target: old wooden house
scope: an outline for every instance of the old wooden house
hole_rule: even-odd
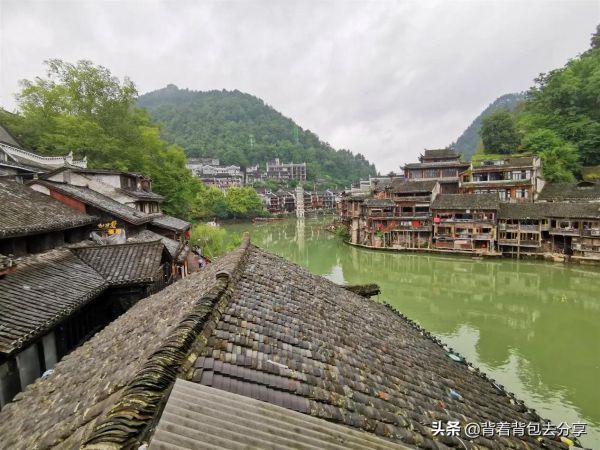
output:
[[[496,221],[500,204],[498,194],[440,194],[433,201],[431,205],[433,221],[433,248],[438,249],[488,253],[494,253],[496,234]]]
[[[38,179],[30,182],[29,186],[34,190],[58,200],[68,206],[79,211],[98,216],[102,225],[116,223],[116,227],[111,227],[122,232],[127,236],[133,235],[147,228],[147,224],[162,215],[161,213],[149,214],[119,202],[110,196],[101,193],[87,187],[60,182]],[[105,228],[99,228],[99,232]]]
[[[14,396],[46,371],[53,368],[57,361],[124,312],[138,300],[161,289],[172,281],[168,272],[168,258],[165,247],[161,241],[116,245],[88,246],[56,249],[39,254],[26,256],[17,260],[15,269],[0,279],[0,408],[7,404]]]
[[[398,178],[375,189],[375,196],[382,195],[392,200],[395,205],[395,228],[391,233],[391,247],[402,249],[428,248],[431,244],[431,235],[432,227],[430,205],[433,199],[440,193],[440,183],[436,180],[422,180],[408,181]]]
[[[600,259],[600,202],[567,202],[565,203],[548,203],[549,232],[551,237],[553,251],[584,258],[595,259]]]
[[[53,198],[42,194],[22,184],[12,180],[0,178],[0,254],[19,256],[35,253],[40,253],[70,243],[74,243],[86,239],[91,230],[95,229],[100,219],[98,216],[74,209]]]
[[[88,188],[103,195],[107,196],[120,203],[147,214],[161,214],[160,205],[164,199],[161,195],[152,192],[152,180],[148,177],[141,174],[105,169],[92,169],[68,167],[62,167],[39,177],[43,180],[75,186]]]
[[[364,227],[360,227],[358,241],[360,244],[378,248],[391,246],[392,240],[392,233],[397,227],[398,222],[396,215],[395,204],[393,200],[384,198],[366,198],[362,203],[362,209],[361,214],[365,219],[366,223]]]
[[[452,149],[439,149],[437,150],[425,150],[423,155],[419,157],[419,163],[413,163],[407,164],[403,167],[404,175],[407,180],[436,180],[440,182],[440,193],[459,193],[459,174],[470,168],[470,163],[461,161],[460,155]]]
[[[541,176],[541,161],[539,157],[534,155],[528,156],[524,155],[484,160],[474,162],[470,168],[460,174],[460,192],[477,194],[486,193],[497,193],[501,201],[512,202],[531,202],[536,200],[545,183]]]
[[[498,251],[506,255],[516,256],[537,254],[551,250],[549,243],[549,215],[553,206],[546,203],[528,203],[501,203],[498,215],[498,234],[497,239]]]

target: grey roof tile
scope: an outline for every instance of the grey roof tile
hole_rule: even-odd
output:
[[[600,201],[600,182],[581,182],[579,183],[546,183],[539,196],[538,200],[543,201]]]
[[[58,201],[47,195],[37,192],[30,188],[14,181],[0,179],[0,238],[28,235],[73,228],[88,225],[98,221],[97,217],[87,215]]]
[[[191,223],[173,216],[166,215],[162,215],[162,216],[154,218],[151,223],[155,226],[169,230],[174,231],[180,232],[185,231],[191,227]]]
[[[500,202],[498,194],[494,193],[487,193],[483,194],[438,194],[431,204],[431,210],[469,209],[484,210],[498,210],[500,206]]]
[[[100,210],[106,212],[131,224],[137,225],[149,222],[156,218],[157,214],[147,214],[120,203],[111,198],[86,187],[79,186],[43,180],[35,180],[31,184],[39,184],[47,187],[69,197],[76,199],[84,203]]]
[[[16,271],[0,279],[0,352],[9,353],[25,345],[32,340],[39,337],[74,311],[101,293],[108,286],[104,279],[94,270],[75,256],[68,250],[62,249],[18,259]]]
[[[132,243],[113,245],[107,245],[73,248],[72,250],[79,258],[98,272],[112,285],[120,285],[155,282],[158,275],[157,272],[160,266],[164,244],[160,241]]]

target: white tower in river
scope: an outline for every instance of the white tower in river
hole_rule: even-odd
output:
[[[296,190],[296,214],[298,218],[304,218],[304,192],[302,187],[297,185]]]

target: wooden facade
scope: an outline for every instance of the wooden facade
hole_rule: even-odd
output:
[[[520,157],[508,157],[504,159],[498,159],[482,161],[475,163],[466,171],[460,174],[460,192],[473,194],[490,193],[496,193],[501,201],[514,202],[531,202],[535,200],[543,187],[544,182],[541,178],[541,162],[539,156],[522,156]]]

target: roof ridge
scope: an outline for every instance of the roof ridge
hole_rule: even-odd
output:
[[[87,440],[83,443],[82,448],[87,450],[113,448],[136,448],[158,416],[161,402],[170,389],[179,374],[188,369],[198,356],[198,350],[206,344],[206,338],[203,333],[206,328],[212,329],[218,322],[232,296],[250,251],[250,235],[246,232],[232,262],[216,273],[217,283],[197,301],[192,310],[166,338],[160,348],[153,353],[125,387],[119,400],[101,421],[97,423]],[[138,419],[133,422],[129,419],[132,415]]]

